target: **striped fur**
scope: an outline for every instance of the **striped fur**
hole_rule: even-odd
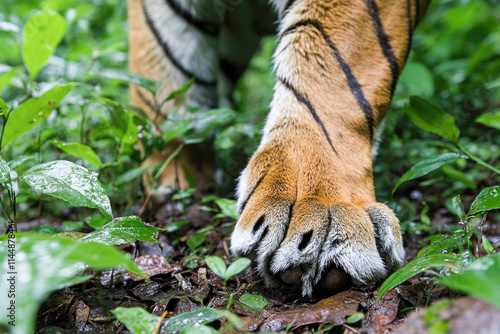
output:
[[[290,284],[300,287],[303,295],[311,295],[315,286],[323,284],[330,271],[339,268],[348,274],[354,284],[363,284],[382,279],[403,263],[404,254],[398,220],[389,208],[376,202],[372,176],[372,149],[376,140],[376,133],[386,113],[399,76],[407,58],[413,32],[425,11],[427,0],[250,0],[129,0],[131,69],[162,83],[156,102],[146,90],[135,87],[131,90],[133,103],[144,109],[152,119],[160,120],[170,112],[183,112],[183,104],[178,98],[157,111],[155,106],[171,91],[177,89],[194,75],[195,81],[183,103],[208,107],[228,103],[235,84],[246,67],[262,36],[273,30],[273,23],[278,17],[277,46],[274,58],[276,77],[275,91],[260,146],[241,175],[237,191],[240,216],[231,240],[231,249],[234,255],[255,254],[258,271],[270,286]],[[198,165],[197,174],[200,181],[210,173],[209,163],[199,159],[190,163]],[[172,170],[167,170],[163,183],[170,185]],[[189,151],[183,150],[181,156],[194,156]]]

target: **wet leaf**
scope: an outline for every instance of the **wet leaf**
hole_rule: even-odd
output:
[[[444,165],[455,161],[462,158],[468,158],[465,156],[460,154],[454,153],[447,153],[442,155],[425,160],[421,161],[413,166],[412,166],[410,170],[403,175],[398,181],[392,192],[393,194],[396,190],[402,183],[425,175],[431,172]]]
[[[168,319],[162,329],[162,333],[167,333],[182,332],[185,328],[196,327],[201,325],[205,325],[209,323],[224,317],[224,312],[211,308],[206,307],[202,307],[195,310],[196,311],[190,312],[182,313],[172,318]]]
[[[376,301],[377,301],[382,297],[384,293],[412,277],[430,268],[441,268],[445,266],[453,265],[458,262],[458,258],[456,255],[446,254],[435,254],[433,255],[420,257],[410,262],[387,278],[382,285],[377,296]]]
[[[453,143],[457,143],[460,132],[456,126],[453,117],[445,112],[440,106],[426,99],[416,96],[412,96],[409,103],[408,103],[403,106],[403,110],[414,124],[422,129],[436,134],[448,140]]]
[[[0,156],[0,183],[10,183],[11,179],[11,171],[8,165],[4,159]]]
[[[20,293],[16,295],[16,312],[23,315],[23,321],[16,322],[17,333],[32,333],[34,330],[36,314],[41,303],[49,296],[52,291],[83,282],[87,280],[93,276],[73,277],[88,266],[99,270],[122,267],[138,275],[145,276],[131,260],[129,255],[124,254],[115,248],[97,243],[88,243],[37,234],[18,234],[16,238],[16,260],[14,265],[8,263],[8,243],[5,237],[0,239],[0,272],[5,273],[14,271],[18,273],[16,280],[16,288]],[[9,282],[5,276],[0,282],[0,291],[9,291]],[[0,308],[4,310],[8,308],[9,298],[0,298]],[[0,322],[4,322],[6,318],[1,317]]]
[[[430,241],[430,245],[423,248],[419,251],[417,257],[430,256],[428,255],[440,254],[444,252],[448,253],[452,253],[458,250],[465,249],[467,246],[469,238],[472,232],[468,233],[462,229],[456,231],[451,235],[434,235],[426,239]]]
[[[142,308],[138,307],[127,308],[119,307],[111,311],[119,321],[123,323],[133,334],[138,334],[153,333],[156,326],[160,319],[160,317],[153,315]]]
[[[42,193],[51,195],[69,202],[75,205],[99,209],[108,220],[111,220],[112,214],[110,202],[104,190],[101,186],[97,178],[97,174],[89,171],[85,168],[68,161],[58,160],[38,165],[30,169],[23,175],[22,179],[36,190]]]
[[[257,295],[247,294],[243,294],[239,299],[240,302],[245,305],[251,308],[258,309],[260,309],[268,305],[268,301],[263,296]]]
[[[23,49],[23,56],[24,62],[29,70],[32,79],[36,77],[39,71],[52,54],[64,35],[65,27],[65,23],[63,17],[54,11],[39,11],[30,17],[26,24],[24,31],[25,39]]]
[[[500,309],[500,290],[498,287],[500,280],[500,253],[487,255],[471,263],[465,268],[463,272],[456,274],[451,274],[448,276],[440,278],[438,282],[452,289],[469,294],[483,300]]]
[[[38,98],[31,98],[23,103],[9,114],[9,118],[6,124],[2,144],[2,149],[13,142],[24,133],[33,128],[47,118],[54,109],[58,106],[61,101],[68,93],[74,85],[73,82],[65,85],[57,86],[48,91]]]
[[[135,242],[136,240],[148,242],[158,243],[157,239],[158,235],[158,228],[144,224],[140,218],[135,216],[130,216],[128,217],[124,217],[116,218],[99,229],[90,233],[85,237],[80,240],[85,241],[93,241],[109,245],[118,245]]]
[[[496,209],[500,209],[500,186],[491,186],[493,187],[484,188],[478,195],[474,200],[470,207],[469,211],[467,215],[473,215],[479,212],[487,211]]]
[[[366,301],[367,297],[364,293],[357,291],[343,291],[329,298],[322,300],[316,304],[306,307],[297,308],[275,313],[270,316],[265,320],[260,328],[261,331],[268,331],[277,332],[284,329],[288,326],[293,327],[301,326],[309,324],[324,324],[328,323],[338,325],[344,324],[347,317],[352,315],[358,311],[358,307],[361,302]]]
[[[54,140],[50,142],[59,148],[63,151],[72,155],[83,159],[99,167],[103,166],[99,158],[93,149],[89,146],[82,144],[73,142],[71,143],[64,143]]]

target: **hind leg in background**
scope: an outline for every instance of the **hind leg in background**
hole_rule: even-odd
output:
[[[234,255],[254,254],[258,269],[269,286],[288,285],[301,289],[303,295],[311,295],[316,285],[329,289],[337,289],[344,276],[358,285],[380,280],[403,264],[404,252],[398,219],[386,205],[376,202],[372,174],[372,146],[375,140],[374,135],[386,112],[399,75],[406,60],[413,30],[426,4],[408,0],[357,0],[351,1],[327,0],[273,0],[280,14],[280,24],[277,49],[275,53],[276,83],[274,96],[261,143],[239,180],[238,205],[240,216],[231,240],[231,249]]]
[[[129,0],[130,44],[130,70],[161,83],[155,99],[149,91],[137,86],[131,86],[132,104],[143,109],[158,129],[169,114],[174,113],[181,117],[193,117],[186,111],[185,106],[200,106],[204,110],[228,103],[236,81],[243,72],[258,46],[262,34],[254,28],[255,18],[262,12],[270,12],[262,2],[256,7],[242,1],[170,0]],[[188,187],[187,179],[184,175],[183,167],[187,167],[195,177],[196,184],[199,189],[210,186],[214,167],[213,155],[209,142],[196,145],[187,145],[180,151],[179,158],[171,162],[160,178],[160,186],[152,193],[161,196],[171,191],[173,186],[184,188]],[[143,164],[151,165],[163,162],[180,146],[180,141],[174,139],[170,141],[162,152],[155,151]],[[179,89],[194,76],[195,82],[184,95],[166,103],[158,110],[158,105],[173,91]],[[272,21],[271,17],[266,20]]]

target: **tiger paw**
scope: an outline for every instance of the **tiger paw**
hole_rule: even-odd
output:
[[[241,176],[238,191],[240,216],[231,239],[231,252],[237,256],[251,255],[255,257],[256,266],[268,286],[286,285],[292,288],[300,288],[303,296],[310,296],[315,288],[337,290],[349,284],[360,285],[380,281],[403,264],[404,252],[398,218],[386,205],[375,202],[371,172],[371,160],[368,168],[348,162],[349,158],[341,153],[335,155],[324,146],[310,143],[306,145],[296,144],[282,145],[278,143],[265,145],[254,156]]]

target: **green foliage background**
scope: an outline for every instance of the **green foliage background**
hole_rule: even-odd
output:
[[[175,135],[180,135],[186,143],[202,140],[217,132],[214,144],[220,169],[219,191],[227,198],[212,198],[220,209],[219,217],[236,217],[232,199],[236,179],[260,141],[261,132],[273,92],[272,56],[275,46],[275,37],[266,37],[234,93],[235,106],[198,115],[203,122],[188,122],[172,118],[162,128],[164,135],[158,139],[151,135],[156,129],[142,112],[130,106],[128,89],[130,81],[154,88],[154,84],[127,72],[128,44],[127,1],[113,0],[78,1],[74,0],[2,0],[0,6],[0,97],[14,110],[33,97],[39,97],[59,85],[74,86],[61,104],[45,110],[50,116],[16,139],[5,139],[1,155],[18,175],[23,175],[35,165],[63,159],[72,161],[96,172],[115,212],[122,216],[132,214],[132,205],[143,195],[139,176],[146,170],[138,167],[154,147],[160,148]],[[419,252],[419,258],[384,283],[383,291],[432,266],[446,269],[449,264],[466,267],[461,274],[438,279],[440,283],[488,300],[498,295],[499,253],[475,261],[467,251],[472,233],[480,234],[467,220],[479,221],[477,213],[500,207],[496,196],[500,179],[494,171],[455,155],[446,155],[450,162],[425,175],[405,182],[391,195],[401,176],[421,161],[452,153],[463,153],[457,146],[430,132],[425,132],[409,121],[410,109],[418,104],[428,106],[435,105],[439,113],[441,108],[451,115],[460,132],[459,145],[472,155],[494,166],[499,166],[500,146],[500,13],[496,0],[434,0],[413,39],[413,49],[398,84],[382,136],[374,171],[378,200],[389,204],[396,212],[407,235],[431,235],[430,245]],[[19,182],[17,221],[30,221],[41,215],[52,217],[67,217],[76,210],[71,204],[40,194],[26,182]],[[54,53],[40,69],[37,64],[45,56],[31,52],[23,41],[38,30],[23,30],[29,18],[40,9],[57,12],[64,18],[63,22],[56,13],[50,22],[53,32],[49,42],[55,45],[62,38]],[[116,240],[130,242],[141,237],[149,240],[156,231],[133,217],[108,223],[104,228],[132,231]],[[480,261],[494,263],[485,279],[476,285],[463,283],[470,276],[477,280],[474,274]],[[98,214],[73,222],[77,228],[83,224],[99,229],[105,222]],[[193,254],[203,243],[205,228],[186,242]],[[173,200],[188,206],[194,189],[175,194]],[[475,200],[467,217],[457,195],[461,195],[466,209],[478,193],[481,201]],[[489,213],[489,220],[496,224],[500,221],[497,210]],[[494,254],[494,247],[483,239],[485,252]],[[138,150],[137,140],[142,142],[145,152]],[[452,132],[456,133],[452,119],[448,118]],[[42,291],[47,294],[57,287],[51,286]],[[479,284],[484,287],[482,295],[477,293]],[[446,253],[460,252],[460,258]],[[452,235],[436,234],[452,231]],[[459,222],[466,228],[457,228]]]

